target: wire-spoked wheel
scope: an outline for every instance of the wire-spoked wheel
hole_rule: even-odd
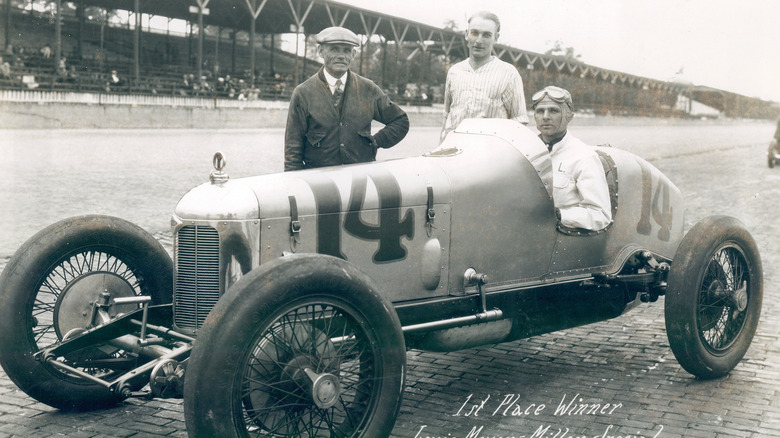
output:
[[[377,293],[366,276],[343,260],[321,255],[302,255],[283,258],[252,271],[227,292],[210,314],[199,334],[190,361],[185,382],[185,415],[190,436],[350,437],[355,436],[376,437],[389,436],[400,405],[405,369],[405,349],[399,321],[391,305]]]
[[[747,351],[757,328],[762,302],[762,270],[761,261],[755,242],[742,223],[730,217],[718,216],[704,219],[695,225],[682,241],[673,262],[669,277],[665,306],[667,333],[671,347],[678,361],[684,369],[700,378],[716,378],[726,374],[737,365]]]
[[[360,328],[371,322],[355,319],[356,312],[337,302],[332,302],[323,296],[311,296],[280,312],[268,328],[258,335],[249,354],[245,359],[241,390],[242,419],[248,431],[254,430],[280,436],[348,436],[355,431],[376,402],[378,383],[374,379],[376,371],[381,369],[380,356],[370,348],[377,340]]]
[[[8,375],[21,390],[42,403],[64,410],[83,410],[107,407],[122,400],[121,396],[111,392],[104,386],[36,359],[34,355],[44,348],[82,333],[91,326],[105,321],[94,321],[93,304],[109,297],[113,299],[145,295],[151,296],[153,304],[170,303],[172,291],[172,262],[164,248],[146,231],[124,220],[107,216],[92,215],[65,219],[46,228],[31,238],[15,253],[0,277],[0,296],[3,304],[0,308],[0,362]],[[137,358],[132,354],[106,344],[87,347],[58,359],[84,373],[107,380],[122,373],[136,365]],[[113,305],[107,312],[110,317],[137,309],[137,304]]]

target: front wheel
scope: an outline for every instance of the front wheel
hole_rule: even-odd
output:
[[[682,367],[695,376],[706,379],[720,377],[731,371],[743,357],[749,347],[757,327],[761,309],[763,284],[761,259],[755,242],[742,223],[733,218],[722,216],[707,217],[696,224],[683,239],[674,258],[668,280],[668,286],[665,301],[665,315],[667,334],[672,351]]]
[[[152,304],[171,303],[173,262],[165,249],[146,231],[126,221],[113,217],[93,215],[65,219],[46,228],[28,240],[15,254],[4,269],[0,279],[0,363],[11,380],[26,393],[41,402],[63,410],[83,410],[107,407],[122,400],[121,396],[86,378],[65,372],[35,358],[35,353],[87,328],[91,323],[92,303],[99,301],[101,294],[107,292],[114,298],[148,295],[152,297]],[[107,380],[123,372],[111,364],[128,363],[136,360],[134,354],[106,345],[96,345],[64,359],[67,364],[89,374]],[[136,309],[137,305],[112,306],[111,316]]]
[[[399,410],[405,375],[405,346],[399,320],[391,304],[378,293],[367,276],[343,260],[323,255],[294,255],[273,261],[251,272],[228,290],[210,313],[198,335],[188,366],[184,392],[184,411],[189,437],[247,437],[251,436],[292,437],[382,437],[390,434]]]

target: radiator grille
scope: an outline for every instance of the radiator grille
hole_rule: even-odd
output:
[[[177,270],[174,293],[174,323],[177,328],[189,330],[196,330],[201,327],[207,315],[219,299],[220,284],[219,279],[219,235],[214,228],[206,226],[184,226],[177,232],[177,246],[176,251]]]

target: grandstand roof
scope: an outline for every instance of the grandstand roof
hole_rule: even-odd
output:
[[[246,31],[250,30],[252,15],[257,17],[255,28],[257,33],[288,33],[298,25],[303,26],[303,33],[308,35],[317,33],[326,27],[340,25],[366,36],[380,35],[390,41],[416,43],[423,50],[450,55],[455,58],[465,59],[468,55],[463,33],[444,29],[389,15],[351,6],[331,0],[92,0],[83,0],[84,4],[110,9],[134,10],[137,1],[141,12],[149,14],[192,21],[197,18],[197,5],[202,4],[209,13],[203,16],[204,24]],[[552,68],[562,72],[607,80],[618,80],[625,83],[662,88],[676,88],[674,84],[601,68],[551,55],[545,55],[498,44],[494,47],[499,57],[518,66],[529,66],[542,69]],[[434,44],[422,44],[429,40]]]
[[[406,41],[430,40],[437,42],[455,42],[462,47],[463,37],[462,32],[454,32],[393,16],[376,12],[329,0],[200,0],[209,12],[202,17],[205,25],[218,26],[240,30],[249,31],[252,15],[257,14],[256,28],[258,33],[285,33],[293,31],[297,25],[302,25],[304,34],[315,34],[324,28],[336,25],[344,26],[364,35],[381,35],[389,40]],[[199,2],[198,0],[139,0],[140,12],[148,14],[192,21],[198,17],[195,11]],[[84,0],[84,5],[95,6],[107,9],[119,9],[131,11],[135,10],[135,0]]]
[[[203,16],[204,25],[220,26],[245,31],[250,31],[252,15],[257,16],[256,33],[289,33],[297,25],[301,25],[305,34],[315,34],[329,26],[340,25],[366,36],[380,35],[390,41],[417,43],[421,49],[462,59],[467,57],[468,53],[462,32],[443,29],[409,20],[360,8],[330,0],[167,0],[163,2],[156,0],[84,0],[84,4],[110,9],[134,10],[137,1],[141,12],[156,15],[193,21],[198,15],[190,10],[200,3],[208,10],[208,14]],[[496,43],[495,49],[499,57],[518,66],[532,66],[543,69],[552,68],[572,74],[586,75],[607,80],[618,80],[641,86],[670,87],[670,83],[604,69],[556,56],[531,52]],[[431,40],[432,45],[422,43]]]

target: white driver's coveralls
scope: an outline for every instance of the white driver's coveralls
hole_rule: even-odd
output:
[[[572,228],[581,228],[591,230],[600,230],[605,228],[612,222],[609,190],[603,167],[595,150],[567,132],[563,139],[554,145],[551,152],[551,158],[553,170],[553,194],[554,204],[560,211],[562,225]]]

